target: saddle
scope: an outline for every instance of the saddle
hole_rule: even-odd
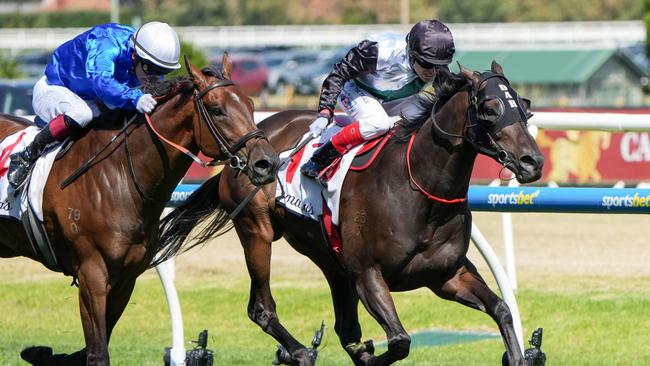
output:
[[[356,154],[349,169],[353,171],[362,171],[366,169],[372,165],[383,148],[388,140],[392,137],[396,129],[392,128],[387,134],[378,137],[365,143],[361,149]]]

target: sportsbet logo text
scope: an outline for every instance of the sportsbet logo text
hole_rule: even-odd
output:
[[[633,195],[617,196],[603,196],[602,205],[608,209],[615,207],[650,207],[650,195],[646,196],[640,196],[637,192]]]
[[[488,204],[495,208],[498,205],[534,205],[534,199],[539,196],[540,192],[539,190],[535,191],[535,192],[527,194],[522,191],[518,193],[513,192],[506,194],[492,194],[488,195]]]

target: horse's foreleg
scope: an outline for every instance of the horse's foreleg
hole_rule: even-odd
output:
[[[127,305],[136,283],[136,277],[125,279],[113,287],[108,295],[107,302],[106,316],[107,338],[109,342],[113,330],[117,322],[123,313]]]
[[[235,220],[235,227],[244,249],[247,266],[251,280],[250,298],[248,306],[248,317],[257,324],[267,333],[273,337],[290,353],[293,364],[308,366],[313,364],[307,348],[295,339],[280,322],[276,312],[275,302],[271,293],[270,284],[271,245],[273,234],[270,222],[259,226],[252,218],[244,217]]]
[[[335,330],[342,345],[352,359],[355,365],[366,365],[372,357],[374,352],[374,347],[371,341],[361,342],[361,337],[362,333],[358,318],[358,305],[359,299],[354,287],[347,276],[334,273],[325,273],[330,287],[333,303],[335,315]]]
[[[370,360],[369,365],[389,365],[408,356],[410,349],[410,337],[404,329],[400,321],[391,295],[388,287],[383,278],[382,274],[377,268],[371,267],[362,272],[356,279],[356,286],[357,292],[362,302],[371,315],[378,321],[387,334],[388,347],[388,351]]]
[[[110,364],[109,359],[106,320],[106,306],[109,289],[106,266],[99,253],[95,252],[93,257],[83,260],[78,272],[79,294],[79,302],[86,347],[87,366],[96,365],[106,366]]]
[[[486,284],[472,263],[467,258],[465,264],[461,266],[453,277],[441,285],[433,285],[429,287],[439,296],[449,300],[453,300],[475,309],[483,311],[489,315],[494,319],[498,326],[504,342],[508,358],[508,365],[526,365],[523,356],[519,347],[510,310],[505,302],[497,296]]]

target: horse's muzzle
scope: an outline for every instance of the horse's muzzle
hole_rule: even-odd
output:
[[[275,156],[265,156],[259,158],[252,162],[249,162],[248,169],[248,175],[252,183],[257,186],[267,184],[273,182],[275,178],[279,164],[279,159]]]
[[[544,159],[543,155],[539,154],[533,154],[529,155],[524,155],[519,158],[517,171],[515,175],[519,183],[528,183],[536,181],[541,178],[543,165],[544,165]]]

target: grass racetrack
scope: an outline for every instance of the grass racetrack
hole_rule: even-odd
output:
[[[526,340],[534,328],[544,327],[543,349],[547,353],[548,365],[650,365],[650,244],[647,215],[516,214],[514,220],[519,287],[517,294]],[[177,285],[183,311],[186,340],[195,339],[200,330],[209,329],[208,347],[215,352],[215,365],[270,365],[277,344],[246,316],[249,282],[241,248],[233,231],[206,246],[181,255],[177,261]],[[19,356],[20,349],[33,345],[50,345],[56,353],[71,353],[83,347],[83,336],[79,316],[76,288],[69,286],[71,279],[48,271],[41,265],[25,259],[3,259],[0,268],[0,365],[24,365]],[[274,244],[272,286],[281,320],[299,340],[307,344],[323,319],[327,328],[317,365],[346,365],[350,363],[333,330],[333,312],[326,282],[315,266],[281,241]],[[169,316],[162,288],[154,271],[148,271],[139,280],[129,305],[114,332],[110,346],[112,365],[162,365],[163,348],[171,344]],[[485,314],[438,298],[428,290],[393,294],[404,327],[411,332],[426,329],[498,332],[495,323]],[[500,338],[469,343],[413,348],[409,357],[398,365],[499,365],[504,348]],[[474,220],[500,255],[502,251],[500,214],[477,213]],[[364,339],[371,338],[378,342],[385,339],[383,331],[361,306],[360,310]],[[472,248],[470,256],[495,291],[495,283],[481,256]]]

